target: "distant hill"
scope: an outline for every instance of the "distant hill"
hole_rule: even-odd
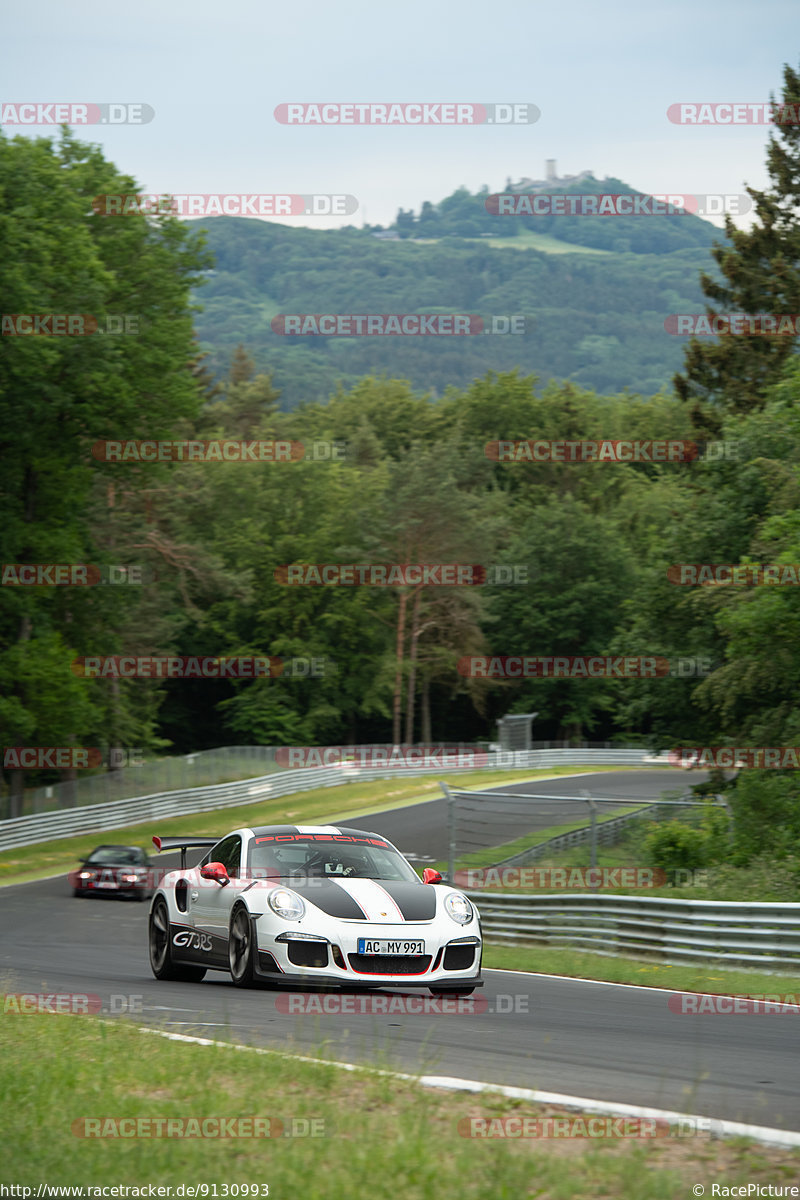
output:
[[[497,206],[487,202],[492,194],[487,186],[474,194],[462,187],[436,205],[425,200],[418,214],[411,210],[401,210],[390,230],[402,238],[439,238],[447,236],[505,238],[511,243],[526,232],[549,236],[571,245],[619,253],[664,254],[683,249],[699,248],[708,249],[720,231],[700,218],[684,211],[655,216],[641,215],[575,215],[561,214],[539,215],[529,214],[497,215]],[[522,180],[513,185],[510,178],[502,190],[504,194],[586,196],[640,196],[644,195],[616,178],[596,179],[589,171],[578,176],[551,180]]]
[[[490,370],[520,369],[542,379],[565,378],[607,394],[628,389],[648,395],[667,385],[682,364],[684,339],[665,333],[664,320],[671,313],[705,311],[698,272],[714,273],[708,247],[725,236],[708,223],[690,215],[622,217],[552,217],[550,227],[531,217],[492,217],[485,209],[487,190],[468,199],[476,234],[453,233],[469,195],[463,188],[431,209],[434,217],[405,219],[389,230],[349,228],[322,232],[241,218],[216,217],[202,221],[216,264],[196,298],[205,308],[195,317],[198,336],[214,371],[226,374],[234,346],[243,342],[261,370],[272,372],[284,408],[327,398],[340,381],[346,387],[368,373],[408,379],[417,389],[441,395],[448,386],[464,387]],[[435,311],[490,315],[525,315],[532,330],[523,336],[288,336],[273,332],[270,321],[280,314],[430,313]],[[580,180],[577,191],[633,192],[620,182]]]

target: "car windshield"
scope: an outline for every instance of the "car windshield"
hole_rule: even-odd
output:
[[[267,840],[255,839],[250,851],[249,873],[252,877],[282,880],[316,878],[346,879],[351,878],[415,882],[421,882],[415,871],[398,852],[388,845],[371,845],[367,838],[326,842],[294,840],[276,845],[273,835]]]
[[[91,864],[111,864],[115,865],[142,864],[145,860],[144,852],[139,849],[131,847],[120,847],[109,846],[97,848],[86,861]]]

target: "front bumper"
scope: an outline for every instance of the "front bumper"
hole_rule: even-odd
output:
[[[420,956],[366,956],[358,953],[358,938],[397,940],[397,926],[356,925],[331,931],[328,937],[288,927],[277,933],[258,930],[258,920],[254,918],[255,973],[259,978],[286,986],[314,983],[365,988],[391,987],[400,988],[430,988],[454,990],[484,986],[480,974],[482,942],[477,933],[454,930],[452,937],[442,938],[440,929],[434,937],[431,925],[403,925],[403,939],[423,939],[427,954]]]
[[[146,895],[151,894],[151,889],[146,880],[140,882],[106,881],[101,882],[88,880],[80,880],[72,885],[75,889],[90,895],[104,895],[108,896],[125,895]]]
[[[476,988],[484,986],[484,981],[479,975],[469,978],[443,980],[426,980],[397,976],[380,979],[376,977],[355,977],[352,973],[348,979],[339,974],[333,975],[323,971],[312,974],[295,973],[290,975],[262,971],[256,966],[253,973],[260,981],[269,982],[272,986],[290,988],[305,987],[356,987],[364,990],[390,988],[396,988],[400,990],[436,988],[456,992],[469,988]]]

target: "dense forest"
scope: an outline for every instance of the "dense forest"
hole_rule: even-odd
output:
[[[137,314],[137,332],[74,337],[4,336],[0,380],[3,413],[2,564],[75,563],[137,568],[123,585],[24,586],[4,568],[0,708],[3,745],[104,745],[142,747],[146,755],[234,743],[289,744],[491,740],[499,715],[537,711],[536,737],[637,740],[650,746],[800,743],[800,592],[797,587],[681,586],[673,569],[679,563],[800,563],[800,371],[792,337],[731,337],[691,342],[673,388],[642,395],[604,390],[622,356],[618,318],[624,307],[633,326],[652,315],[650,367],[661,378],[664,312],[711,305],[714,311],[800,312],[800,130],[788,126],[769,142],[770,191],[752,192],[757,220],[748,233],[728,224],[725,241],[704,259],[700,247],[591,259],[469,244],[383,244],[362,231],[322,234],[227,218],[210,224],[207,247],[198,228],[168,214],[109,217],[92,211],[87,196],[136,190],[135,181],[65,131],[60,141],[0,138],[1,246],[6,276],[4,307],[11,313],[92,313],[103,328],[108,315]],[[469,309],[517,312],[528,304],[523,277],[545,298],[564,345],[607,342],[609,377],[596,385],[526,369],[515,338],[490,338],[495,366],[470,376],[469,349],[444,345],[435,367],[413,350],[415,371],[399,371],[388,350],[371,373],[356,346],[352,378],[335,387],[324,353],[310,384],[308,350],[290,345],[274,356],[250,337],[247,313],[259,305],[298,312]],[[89,678],[77,663],[87,656],[265,656],[323,665],[257,679]],[[491,678],[458,670],[470,655],[657,656],[680,666],[647,678]],[[526,440],[687,440],[700,448],[684,461],[500,461],[487,446]],[[289,565],[336,564],[480,564],[489,574],[472,586],[291,584]],[[294,442],[291,455],[250,462],[97,453],[100,442]],[[201,342],[210,321],[235,346],[221,375]],[[295,364],[299,383],[288,406],[277,379]],[[776,806],[787,802],[792,776],[773,774]],[[219,290],[219,280],[238,280],[239,300]],[[511,567],[512,583],[497,582],[497,565]],[[21,787],[22,773],[8,771],[5,786]],[[25,776],[28,784],[56,778],[42,771]],[[800,87],[787,67],[786,88],[792,96]],[[423,387],[408,377],[430,369]]]
[[[226,374],[237,344],[245,343],[259,371],[271,373],[284,411],[308,401],[324,402],[337,384],[350,388],[365,374],[407,379],[416,390],[438,397],[450,387],[468,387],[473,379],[514,366],[526,374],[563,379],[610,395],[625,390],[648,395],[666,387],[682,362],[686,338],[665,331],[668,315],[705,311],[698,277],[715,236],[724,239],[720,231],[693,215],[621,217],[498,217],[487,214],[484,195],[460,192],[439,204],[441,237],[423,236],[426,207],[412,230],[401,229],[396,241],[381,240],[373,229],[313,230],[242,218],[218,217],[190,223],[193,230],[202,225],[214,262],[195,298],[202,308],[196,317],[197,334],[211,371]],[[456,337],[291,335],[274,332],[272,321],[280,314],[461,312],[484,317],[517,314],[526,318],[524,334]],[[465,235],[471,224],[460,216],[465,210],[476,215],[474,238]],[[611,180],[617,191],[631,190]],[[526,230],[532,220],[544,223]]]

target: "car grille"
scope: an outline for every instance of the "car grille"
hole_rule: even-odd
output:
[[[431,955],[400,956],[348,954],[348,960],[351,967],[355,972],[375,975],[416,975],[425,973],[430,967]]]
[[[326,943],[320,943],[290,940],[288,944],[288,959],[294,966],[315,967],[328,967],[328,947]]]
[[[469,945],[452,945],[447,947],[445,951],[443,964],[444,970],[463,970],[472,966],[474,962],[476,946],[467,944]]]

